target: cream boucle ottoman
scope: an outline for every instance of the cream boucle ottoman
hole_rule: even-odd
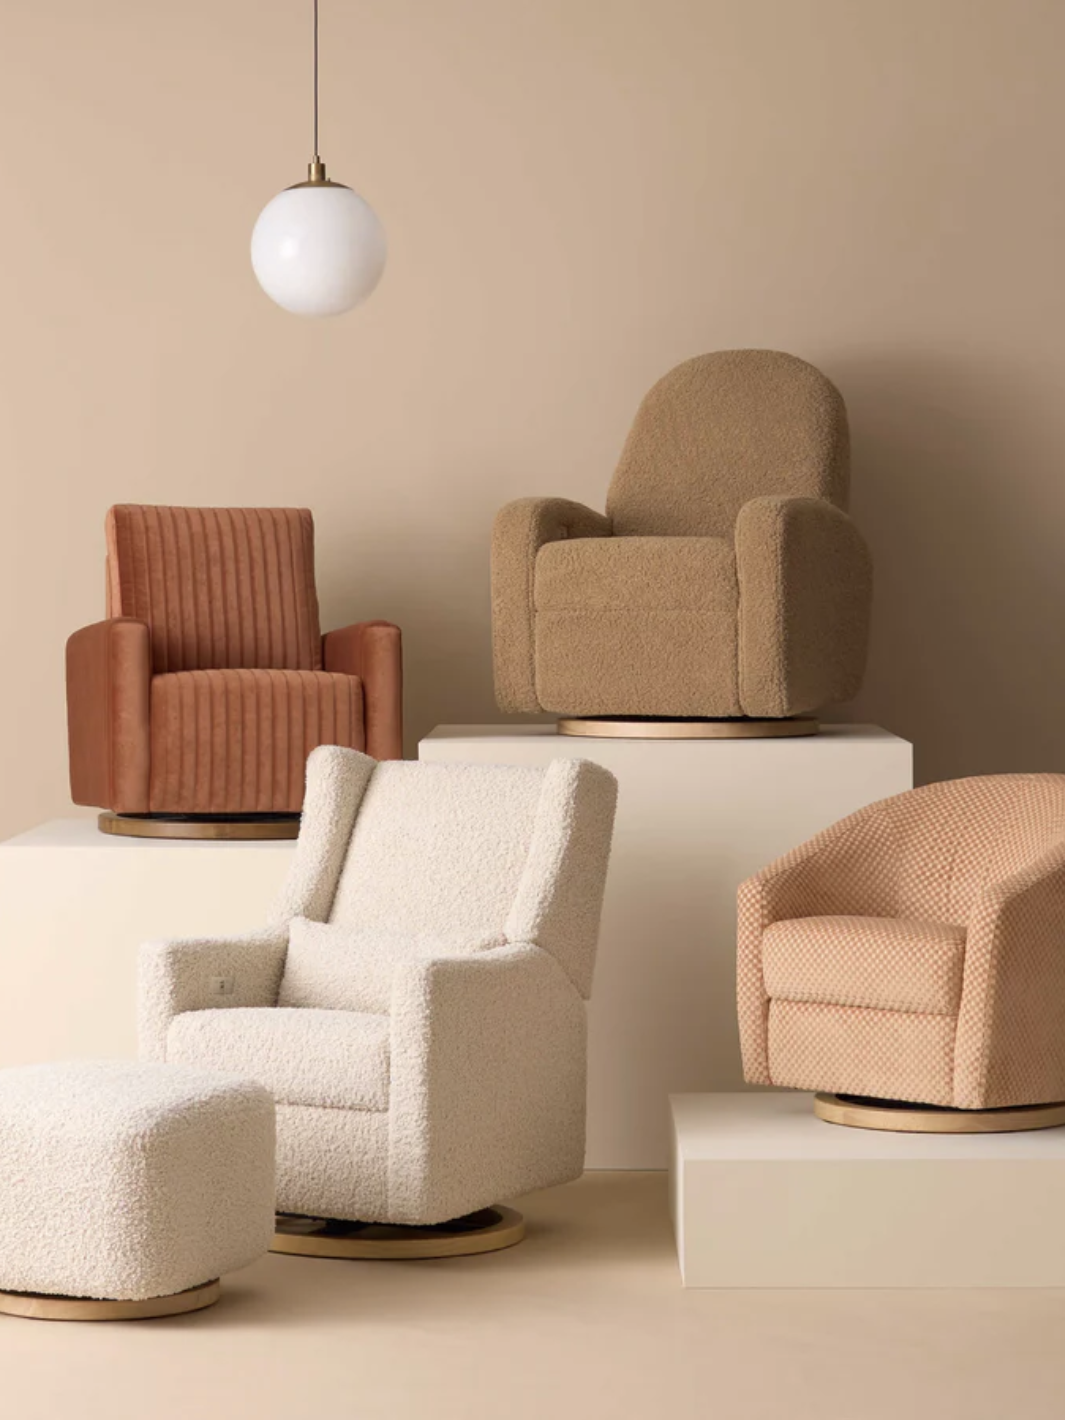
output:
[[[0,1071],[0,1313],[60,1319],[114,1319],[175,1314],[207,1306],[217,1299],[220,1274],[245,1266],[267,1251],[273,1233],[275,1113],[272,1097],[263,1087],[235,1076],[178,1066],[117,1061],[91,1061],[36,1065]]]

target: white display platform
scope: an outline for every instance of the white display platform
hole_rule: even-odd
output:
[[[99,833],[94,819],[53,820],[0,845],[0,1066],[79,1055],[132,1056],[135,1052],[135,964],[138,945],[145,940],[252,930],[263,925],[289,863],[295,842],[190,842],[120,838]]]
[[[840,818],[880,798],[912,787],[912,746],[876,726],[829,725],[810,738],[726,740],[626,740],[562,737],[549,725],[439,726],[418,747],[422,760],[542,765],[557,756],[588,758],[610,769],[619,779],[619,803],[590,1018],[588,1160],[589,1168],[667,1168],[670,1150],[667,1096],[677,1091],[738,1089],[742,1083],[735,1005],[735,894],[742,879]]]
[[[726,1288],[1065,1287],[1065,1128],[1017,1133],[974,1135],[896,1134],[831,1125],[815,1118],[808,1093],[679,1094],[671,1099],[674,1133],[670,1194],[684,1286]]]

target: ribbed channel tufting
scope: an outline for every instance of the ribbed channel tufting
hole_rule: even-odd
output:
[[[308,509],[207,508],[119,505],[107,517],[109,615],[132,617],[149,623],[153,674],[226,668],[261,668],[318,671],[322,664],[318,607],[314,579],[313,519]]]
[[[268,669],[226,669],[156,675],[151,682],[151,736],[150,811],[172,813],[248,813],[297,812],[303,806],[305,759],[321,743],[360,749],[365,748],[361,682],[354,676],[322,672]]]

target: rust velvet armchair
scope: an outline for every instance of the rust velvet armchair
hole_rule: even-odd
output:
[[[362,622],[321,636],[315,583],[313,518],[307,509],[191,508],[121,505],[107,513],[107,618],[74,633],[67,643],[67,686],[71,792],[75,803],[101,807],[128,823],[102,822],[110,831],[144,832],[145,821],[172,819],[205,822],[209,833],[220,820],[242,820],[249,836],[268,819],[298,814],[303,803],[305,759],[319,744],[337,744],[385,761],[402,755],[402,677],[400,628],[383,621]]]

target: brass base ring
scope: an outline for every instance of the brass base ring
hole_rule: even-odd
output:
[[[557,734],[601,738],[646,739],[705,739],[722,740],[808,736],[818,734],[819,722],[814,716],[776,719],[720,719],[633,717],[610,717],[588,718],[568,717],[557,720]]]
[[[220,816],[198,815],[124,815],[106,811],[98,816],[98,826],[101,832],[112,835],[142,838],[188,840],[292,840],[299,836],[300,815],[279,814]]]
[[[523,1216],[513,1208],[497,1205],[442,1224],[424,1227],[350,1222],[285,1214],[277,1214],[271,1252],[324,1258],[378,1260],[445,1258],[486,1253],[503,1249],[519,1243],[526,1233]]]
[[[1065,1125],[1065,1102],[980,1110],[968,1110],[829,1093],[817,1093],[814,1099],[814,1114],[829,1123],[859,1128],[897,1132],[949,1134],[993,1133],[1043,1129]]]
[[[204,1309],[217,1302],[220,1292],[220,1281],[216,1279],[176,1294],[140,1300],[113,1300],[71,1297],[36,1293],[0,1292],[0,1314],[33,1319],[60,1321],[112,1321],[135,1320],[176,1316]]]

